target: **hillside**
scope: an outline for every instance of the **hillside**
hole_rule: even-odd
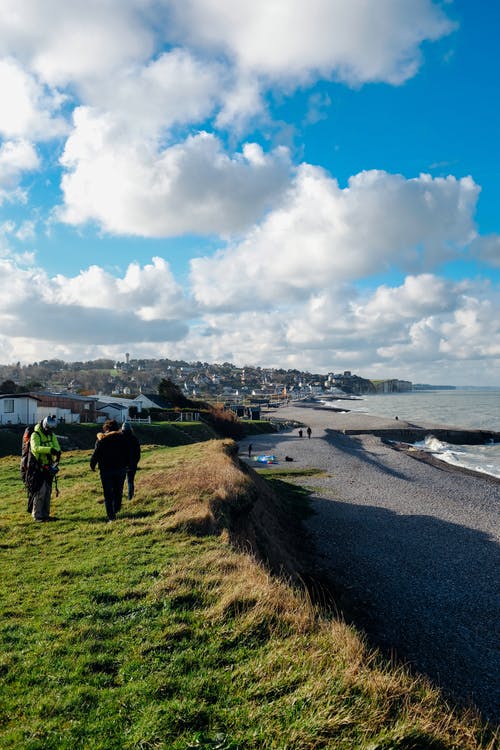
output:
[[[98,477],[88,470],[89,451],[65,452],[59,480],[60,494],[52,503],[56,522],[35,525],[27,514],[15,456],[0,458],[2,497],[0,523],[0,560],[3,582],[0,604],[0,747],[35,750],[161,748],[165,750],[263,748],[373,750],[428,750],[493,748],[493,739],[475,717],[453,714],[430,686],[385,663],[381,657],[368,649],[362,636],[331,612],[316,608],[297,582],[308,573],[308,555],[299,521],[308,508],[303,493],[291,485],[283,492],[238,462],[233,441],[214,440],[173,448],[145,446],[134,501],[126,504],[116,524],[106,524]]]

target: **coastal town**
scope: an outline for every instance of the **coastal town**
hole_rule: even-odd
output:
[[[416,385],[401,379],[371,380],[348,371],[323,375],[294,369],[277,369],[252,366],[239,367],[228,362],[217,364],[156,359],[134,359],[127,353],[122,361],[107,359],[69,363],[55,359],[28,364],[0,365],[0,425],[33,421],[46,413],[55,413],[60,420],[71,422],[98,422],[110,417],[119,419],[134,418],[166,417],[173,404],[158,395],[159,384],[165,380],[174,384],[187,399],[204,401],[235,410],[239,416],[258,416],[262,407],[276,407],[309,397],[348,398],[377,393],[403,393],[432,386]]]

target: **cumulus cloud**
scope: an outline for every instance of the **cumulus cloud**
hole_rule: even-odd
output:
[[[241,365],[250,364],[279,367],[296,367],[316,372],[353,370],[368,377],[405,377],[415,381],[416,375],[433,372],[436,377],[448,375],[456,383],[458,365],[460,375],[475,383],[474,370],[483,359],[500,357],[500,300],[500,292],[480,283],[453,282],[432,274],[407,276],[400,285],[376,287],[370,291],[347,285],[332,288],[310,295],[308,299],[262,311],[206,313],[186,337],[169,347],[170,355],[189,359],[189,351],[196,351],[198,359],[210,361],[234,361]]]
[[[472,255],[485,263],[494,267],[500,267],[500,235],[496,234],[490,234],[475,238],[470,247]]]
[[[69,278],[62,275],[55,276],[51,281],[51,295],[57,304],[75,305],[87,308],[98,308],[122,312],[130,310],[142,320],[164,320],[174,316],[188,317],[192,311],[186,301],[181,288],[175,281],[168,264],[164,259],[156,257],[142,268],[138,263],[130,263],[123,278],[118,278],[98,266],[92,266],[75,277]]]
[[[271,78],[304,80],[313,74],[324,76],[336,75],[339,79],[352,83],[382,80],[398,84],[413,75],[420,62],[418,48],[423,41],[437,39],[451,32],[454,26],[440,7],[429,0],[380,0],[375,4],[358,0],[276,0],[272,3],[262,0],[217,0],[108,0],[105,4],[99,0],[47,0],[42,4],[36,0],[3,0],[0,28],[0,54],[16,53],[50,84],[59,85],[112,73],[128,65],[144,61],[165,44],[174,42],[220,55],[225,53],[230,61],[242,70]]]
[[[46,84],[52,93],[55,89],[71,91],[84,105],[103,106],[119,111],[128,103],[130,117],[138,119],[144,106],[144,119],[171,119],[192,117],[193,123],[219,105],[217,127],[241,126],[245,121],[264,110],[263,93],[267,88],[286,85],[290,89],[321,78],[336,79],[355,85],[377,80],[397,84],[414,75],[420,63],[420,45],[425,41],[438,39],[455,28],[439,6],[428,0],[382,0],[374,5],[361,0],[279,0],[271,4],[265,0],[233,2],[229,0],[112,0],[75,0],[69,4],[63,0],[3,0],[0,22],[0,56],[9,59],[9,76],[19,78],[18,95],[25,111],[24,126],[34,121],[29,110],[40,109],[47,120],[45,109],[35,105],[41,99],[40,84]],[[63,126],[56,120],[51,129]],[[14,61],[26,69],[23,73]]]
[[[37,0],[2,0],[2,13],[0,17],[0,55],[18,57],[24,65],[30,69],[51,86],[65,86],[69,84],[80,84],[92,79],[110,75],[127,65],[143,61],[153,54],[155,47],[154,33],[148,13],[152,3],[141,0],[108,0],[104,3],[100,0],[46,0],[42,3]]]
[[[361,375],[415,379],[415,372],[430,373],[439,361],[443,377],[459,364],[464,377],[483,360],[500,358],[500,296],[500,290],[479,282],[454,282],[430,273],[406,276],[400,284],[377,286],[370,290],[348,284],[328,287],[285,305],[278,304],[270,311],[200,312],[178,287],[165,260],[156,257],[147,265],[131,264],[119,279],[96,265],[73,277],[59,276],[51,278],[40,268],[24,266],[4,257],[0,262],[2,277],[10,280],[0,300],[0,328],[8,340],[3,356],[14,347],[17,358],[38,359],[41,346],[52,355],[75,360],[82,356],[94,357],[131,348],[145,356],[223,361],[279,367],[297,367],[317,372],[353,369]]]
[[[10,280],[0,300],[0,329],[13,340],[31,337],[41,342],[57,342],[59,346],[77,347],[83,344],[132,344],[136,342],[162,342],[175,340],[184,337],[188,330],[185,320],[192,311],[172,277],[166,261],[156,258],[143,268],[131,263],[122,279],[116,279],[99,267],[93,267],[72,278],[59,275],[51,279],[43,269],[35,267],[23,268],[11,258],[2,258],[0,262],[1,277]]]
[[[315,289],[396,268],[406,271],[425,270],[453,256],[475,236],[474,214],[479,188],[471,178],[434,178],[424,174],[412,179],[379,171],[364,172],[350,178],[347,188],[343,188],[322,170],[308,165],[301,165],[293,185],[279,207],[273,211],[237,245],[230,245],[213,257],[194,259],[191,264],[194,293],[199,302],[207,307],[238,308],[254,305],[257,298],[264,304],[303,297]]]
[[[64,134],[68,129],[67,123],[57,113],[65,99],[62,95],[40,84],[33,75],[26,72],[14,59],[0,59],[0,93],[2,101],[2,106],[0,110],[0,134],[7,138],[26,138],[36,140],[43,140]]]
[[[269,89],[286,88],[286,92],[320,78],[333,78],[355,85],[370,81],[402,82],[415,73],[419,63],[419,47],[424,40],[436,40],[454,28],[441,9],[428,0],[383,0],[375,6],[362,0],[290,0],[243,2],[200,0],[78,0],[68,3],[62,0],[3,0],[0,22],[0,87],[5,105],[0,114],[0,132],[4,137],[42,140],[67,134],[66,116],[74,109],[74,124],[62,159],[65,208],[58,216],[74,225],[93,220],[109,232],[155,237],[193,232],[222,233],[238,231],[263,215],[283,189],[285,174],[283,157],[268,153],[265,167],[245,164],[247,153],[223,155],[220,143],[194,148],[199,138],[184,139],[196,127],[225,129],[239,139],[256,117],[266,118],[266,99]],[[320,117],[319,100],[309,116]],[[184,127],[183,136],[174,136],[175,127]]]
[[[115,121],[123,123],[125,128],[146,138],[155,137],[163,131],[176,125],[201,123],[211,115],[220,102],[225,83],[226,69],[217,62],[198,59],[183,49],[174,49],[143,65],[125,68],[111,77],[105,77],[83,88],[84,100],[102,113],[111,112]]]
[[[61,162],[68,171],[63,178],[64,205],[58,215],[62,220],[75,225],[94,220],[108,232],[152,237],[171,236],[192,233],[221,234],[238,231],[254,222],[276,199],[288,182],[290,167],[287,150],[280,148],[266,155],[257,144],[246,144],[241,153],[230,156],[223,149],[219,139],[204,131],[176,145],[158,151],[156,144],[132,139],[111,116],[98,115],[90,108],[79,108],[75,114],[75,130],[68,140]]]
[[[20,183],[24,172],[38,169],[39,165],[39,160],[35,150],[29,142],[22,140],[16,140],[14,141],[7,141],[2,144],[0,148],[0,205],[7,200],[14,200],[23,201],[25,198],[25,193],[20,187]]]
[[[470,286],[469,290],[460,292],[453,308],[447,315],[433,314],[413,322],[399,340],[389,345],[381,345],[378,351],[382,357],[405,362],[407,367],[416,362],[430,362],[436,360],[460,363],[465,361],[478,363],[482,360],[500,357],[500,326],[498,322],[500,310],[500,300],[498,291],[485,290],[478,285]]]
[[[420,64],[419,45],[425,40],[435,40],[451,32],[454,26],[439,7],[428,0],[380,0],[376,3],[368,3],[364,0],[289,0],[278,0],[272,3],[262,0],[235,3],[231,0],[185,0],[171,4],[178,39],[202,49],[223,52],[242,70],[273,80],[304,81],[317,76],[336,79],[355,85],[370,81],[383,81],[399,84],[414,75]]]
[[[359,308],[358,317],[369,321],[370,325],[379,324],[385,329],[394,322],[414,318],[431,310],[435,313],[440,313],[452,310],[455,302],[456,292],[456,285],[432,274],[427,273],[416,276],[407,276],[400,287],[390,287],[385,284],[377,288],[369,302]]]

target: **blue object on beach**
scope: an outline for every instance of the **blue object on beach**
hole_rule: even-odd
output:
[[[258,462],[263,463],[269,464],[270,463],[277,463],[277,457],[271,454],[262,454],[264,455],[259,455],[256,459]]]

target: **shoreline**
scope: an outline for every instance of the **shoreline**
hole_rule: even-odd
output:
[[[421,461],[442,470],[476,477],[489,481],[496,485],[500,485],[500,477],[484,472],[465,467],[437,458],[434,454],[406,444],[387,441],[388,447],[394,450],[403,452],[414,460]]]
[[[500,444],[500,432],[488,430],[464,428],[422,421],[418,423],[367,414],[363,412],[354,412],[319,406],[310,402],[299,406],[282,407],[268,412],[270,419],[278,422],[282,419],[310,425],[315,428],[353,436],[372,435],[378,437],[390,447],[405,452],[413,458],[447,469],[488,478],[498,483],[500,478],[492,474],[446,461],[427,451],[415,447],[414,443],[422,442],[430,434],[441,442],[463,446],[479,446],[491,444]]]
[[[317,573],[333,583],[333,591],[340,592],[341,611],[364,629],[371,641],[441,687],[451,702],[475,706],[487,720],[500,724],[500,655],[498,651],[500,614],[498,584],[500,530],[498,478],[443,462],[422,451],[388,441],[376,433],[393,430],[395,421],[358,413],[341,414],[312,409],[281,407],[274,414],[290,423],[309,425],[313,436],[300,438],[296,427],[281,432],[248,437],[240,447],[241,458],[250,442],[254,452],[274,453],[283,468],[286,455],[293,460],[289,469],[320,468],[323,473],[296,480],[309,489],[313,514],[304,524],[314,546]],[[436,425],[421,426],[431,432]],[[344,610],[344,600],[353,606]],[[247,460],[251,466],[264,467]]]
[[[334,427],[341,430],[373,432],[375,430],[398,432],[410,432],[414,430],[420,434],[424,432],[437,432],[455,434],[466,441],[460,444],[467,444],[467,435],[471,436],[473,440],[491,436],[500,442],[500,431],[475,427],[465,427],[460,425],[424,420],[410,421],[396,417],[392,418],[322,404],[318,402],[311,401],[307,402],[298,402],[291,405],[268,410],[264,413],[279,418],[282,414],[286,416],[293,414],[298,421],[306,413],[323,413],[335,417]],[[318,421],[324,425],[324,419],[320,417]],[[472,442],[469,444],[479,444],[479,442]]]

